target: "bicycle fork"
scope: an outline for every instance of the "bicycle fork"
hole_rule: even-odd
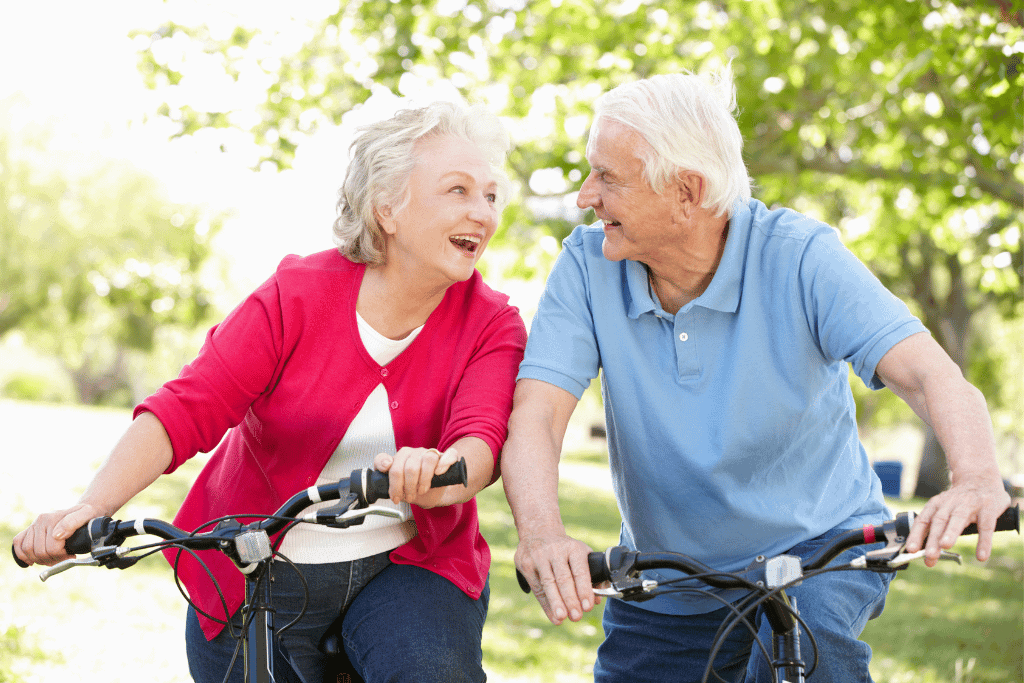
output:
[[[244,670],[244,680],[248,683],[274,683],[274,657],[274,613],[271,600],[271,583],[268,563],[260,563],[251,573],[246,575],[246,602],[249,607],[249,620],[247,628],[247,636],[243,642]]]
[[[765,613],[773,632],[773,659],[772,666],[776,672],[778,683],[804,683],[804,663],[801,656],[800,639],[801,628],[795,615],[798,614],[796,599],[780,592],[778,597],[792,609],[784,609],[773,601],[768,601],[765,606]]]

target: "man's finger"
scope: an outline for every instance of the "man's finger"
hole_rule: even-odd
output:
[[[922,515],[918,515],[915,520],[911,532],[908,537],[906,543],[906,548],[908,552],[916,552],[922,549],[930,527],[930,521]]]
[[[576,553],[570,556],[570,565],[572,573],[575,578],[575,590],[580,599],[580,603],[581,607],[584,612],[589,612],[595,604],[593,598],[593,587],[586,553]]]
[[[561,624],[568,615],[568,613],[558,588],[558,584],[554,574],[549,567],[547,572],[543,572],[539,577],[540,589],[539,594],[543,596],[542,606],[550,621],[554,624]]]

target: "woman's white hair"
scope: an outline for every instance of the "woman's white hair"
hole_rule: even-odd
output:
[[[595,117],[587,147],[596,137],[602,119],[615,121],[636,131],[647,141],[648,147],[641,154],[646,179],[651,188],[659,192],[682,171],[694,171],[705,177],[707,189],[702,205],[718,216],[731,216],[732,206],[738,198],[749,202],[751,181],[742,157],[742,137],[734,116],[736,108],[735,88],[730,67],[726,66],[717,74],[702,76],[689,73],[656,76],[618,86],[601,97],[595,105]]]
[[[333,225],[334,238],[342,255],[355,262],[377,265],[384,263],[384,237],[375,212],[389,206],[393,214],[401,211],[409,200],[409,181],[417,160],[414,148],[418,141],[428,137],[450,135],[470,141],[483,152],[498,180],[497,206],[500,211],[507,203],[510,185],[504,167],[511,139],[496,115],[479,105],[469,107],[450,102],[436,102],[424,107],[401,110],[388,120],[361,126],[350,148],[350,161],[337,203],[338,216]]]

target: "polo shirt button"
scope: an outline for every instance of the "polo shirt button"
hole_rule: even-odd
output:
[[[380,372],[381,376],[386,378],[387,377],[389,373],[387,369],[386,368],[382,368]]]
[[[679,337],[680,341],[686,342],[689,338],[687,333],[683,332],[684,333],[680,333]]]
[[[390,405],[390,406],[392,409],[396,409],[399,407],[399,403],[396,401],[392,401]]]

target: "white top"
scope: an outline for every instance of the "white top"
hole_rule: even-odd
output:
[[[408,502],[395,505],[389,500],[383,499],[374,504],[403,510],[410,517],[405,523],[390,517],[368,515],[362,524],[345,529],[337,529],[320,525],[300,523],[286,534],[278,550],[291,561],[302,564],[316,564],[351,561],[392,550],[411,540],[417,532]],[[317,479],[316,485],[328,484],[349,476],[353,470],[373,466],[374,457],[380,453],[396,454],[394,431],[386,388],[381,383],[371,393]],[[373,360],[383,367],[407,348],[422,330],[422,325],[402,340],[393,340],[378,333],[357,314],[357,323],[362,343]],[[328,501],[307,508],[303,514],[335,505],[338,501]]]

